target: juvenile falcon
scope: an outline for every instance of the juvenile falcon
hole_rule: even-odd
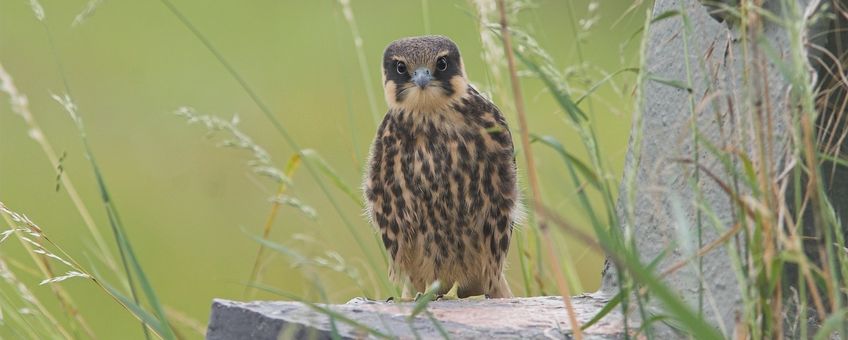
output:
[[[379,230],[391,261],[389,271],[391,278],[398,283],[410,283],[416,292],[424,292],[431,283],[440,280],[443,294],[454,284],[459,297],[483,295],[498,299],[512,296],[503,272],[517,211],[518,192],[513,144],[505,119],[494,104],[479,94],[468,82],[458,48],[450,39],[440,36],[421,36],[397,40],[388,45],[383,56],[382,69],[385,97],[389,109],[379,127],[371,149],[364,186],[368,215]]]

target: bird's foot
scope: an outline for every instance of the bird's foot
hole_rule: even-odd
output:
[[[483,300],[490,299],[490,296],[487,294],[481,294],[483,295],[479,295],[469,296],[465,298],[462,299],[466,300]]]
[[[441,294],[436,297],[436,300],[446,300],[444,301],[453,300],[458,300],[460,299],[458,295],[458,282],[454,282],[452,286],[448,292],[444,294]]]
[[[404,303],[407,302],[418,302],[424,294],[423,294],[419,292],[412,298],[408,297],[401,296],[403,297],[390,297],[385,301],[388,302]]]
[[[461,299],[458,295],[458,282],[455,282],[447,293],[438,295],[436,298],[437,302],[439,300],[447,301],[454,300],[485,300],[491,297],[487,294],[468,296]]]

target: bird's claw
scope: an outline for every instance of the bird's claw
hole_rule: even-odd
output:
[[[418,302],[424,294],[417,292],[414,298],[404,297],[395,297],[393,296],[386,299],[385,302],[405,303],[406,302]]]
[[[452,300],[458,300],[460,299],[458,295],[458,282],[454,282],[452,286],[448,292],[444,294],[438,294],[435,300],[443,300],[447,301]]]
[[[485,300],[491,298],[488,294],[469,296],[461,299],[458,295],[458,282],[455,282],[449,291],[443,294],[439,294],[434,297],[433,301],[440,301],[463,300]],[[417,292],[414,298],[402,297],[399,298],[395,297],[389,297],[385,302],[418,302],[426,295],[420,292]]]

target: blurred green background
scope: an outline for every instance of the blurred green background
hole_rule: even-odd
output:
[[[86,4],[84,0],[42,1],[55,46],[96,155],[136,251],[162,302],[205,326],[212,298],[273,299],[269,294],[243,295],[258,246],[247,234],[260,235],[277,184],[250,171],[245,152],[215,146],[221,139],[207,139],[205,129],[172,114],[181,105],[227,119],[238,113],[242,129],[269,152],[280,168],[294,154],[252,101],[207,49],[158,1],[103,1],[82,25],[70,25]],[[337,1],[213,1],[177,0],[174,4],[211,40],[270,107],[302,147],[316,150],[338,173],[346,184],[358,190],[364,161],[375,127],[350,27]],[[628,12],[628,1],[569,1],[535,1],[513,18],[513,24],[535,37],[569,79],[567,86],[578,94],[613,71],[638,65],[639,32],[647,4]],[[65,153],[64,170],[76,185],[108,241],[114,244],[93,176],[71,119],[50,96],[65,92],[44,25],[35,18],[27,0],[0,0],[0,61],[13,78],[19,90],[29,97],[31,110],[58,153]],[[491,95],[507,116],[518,141],[517,127],[506,75],[496,79],[482,57],[483,48],[474,1],[353,1],[350,5],[357,24],[380,117],[385,109],[380,82],[380,58],[385,45],[400,37],[429,33],[449,36],[460,46],[471,82]],[[104,269],[102,262],[93,257],[93,241],[64,191],[55,191],[57,171],[30,137],[22,119],[11,111],[6,94],[0,94],[0,200],[13,210],[27,214],[83,265]],[[314,221],[292,207],[282,207],[270,239],[310,254],[337,251],[350,265],[363,267],[363,255],[311,177],[300,168],[288,193],[318,210]],[[603,86],[584,105],[591,115],[614,180],[620,176],[630,124],[633,76],[624,75]],[[143,337],[135,319],[87,280],[73,279],[63,282],[101,338]],[[543,146],[535,146],[545,202],[588,230],[561,158]],[[525,76],[523,83],[532,132],[557,137],[566,147],[580,143],[540,81]],[[599,285],[603,257],[558,230],[555,241],[566,266],[575,271],[582,291],[594,291]],[[263,283],[305,296],[315,293],[301,270],[290,265],[288,259],[277,255],[266,264]],[[355,203],[331,186],[347,217],[370,247],[371,255],[379,259],[378,245],[372,242],[371,229]],[[343,302],[361,293],[338,273],[320,273],[330,301]],[[61,315],[48,287],[36,285],[43,278],[16,267],[16,272],[52,310]],[[31,260],[16,241],[0,244],[1,256],[31,269]],[[524,294],[514,241],[508,273],[515,294]],[[519,155],[520,174],[525,175],[524,159]],[[384,266],[370,275],[386,275]],[[557,294],[550,283],[544,293]],[[582,146],[571,151],[583,156]]]

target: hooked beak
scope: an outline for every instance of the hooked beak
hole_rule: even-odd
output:
[[[420,67],[413,72],[412,78],[412,82],[422,88],[426,87],[433,78],[430,71],[428,67]]]

